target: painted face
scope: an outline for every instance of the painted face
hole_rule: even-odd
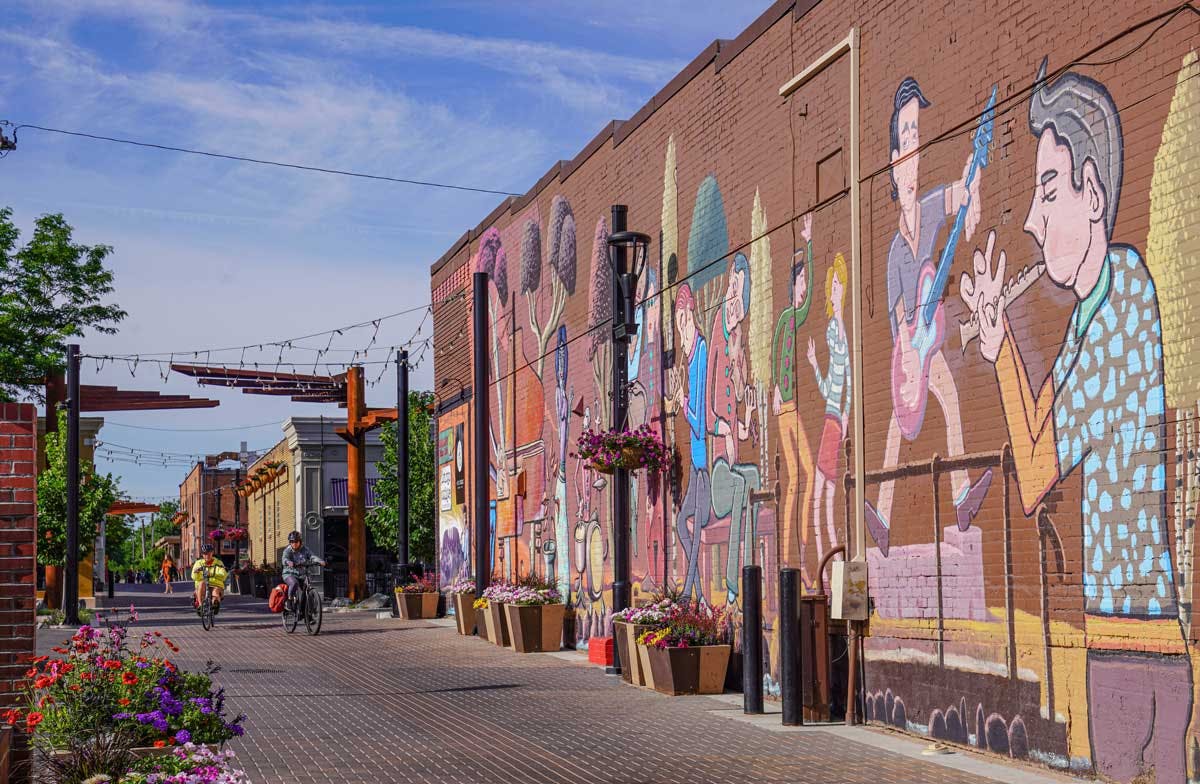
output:
[[[1094,219],[1104,220],[1105,207],[1102,193],[1094,180],[1094,174],[1085,166],[1084,187],[1077,191],[1072,180],[1072,160],[1070,150],[1058,142],[1052,129],[1046,128],[1039,138],[1036,157],[1035,186],[1024,230],[1032,236],[1041,250],[1049,276],[1058,285],[1069,288],[1073,285],[1087,254],[1092,237],[1091,224]]]
[[[690,308],[679,308],[676,313],[676,320],[678,329],[680,334],[681,344],[685,354],[689,356],[691,355],[695,339],[696,331],[693,312]]]
[[[732,329],[740,323],[745,314],[743,302],[743,290],[745,282],[745,273],[735,271],[730,275],[727,287],[726,300],[724,304],[726,324],[728,328]]]
[[[844,288],[840,278],[836,274],[832,278],[830,295],[835,315],[842,312],[844,302]]]
[[[657,292],[657,287],[652,285],[647,292],[648,299],[647,302],[645,323],[643,327],[645,334],[646,341],[651,344],[657,335],[659,320],[661,317],[661,297],[656,296]]]
[[[807,296],[807,276],[804,269],[801,266],[796,272],[793,283],[793,308],[800,308],[806,300]]]
[[[920,143],[918,119],[919,105],[915,97],[900,108],[897,119],[898,127],[899,150],[891,150],[892,171],[902,212],[909,213],[915,208],[917,197],[919,158],[918,150]]]

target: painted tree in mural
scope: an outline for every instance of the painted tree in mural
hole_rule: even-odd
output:
[[[567,199],[557,195],[552,202],[549,226],[550,307],[544,318],[540,315],[542,298],[541,281],[542,248],[541,233],[536,222],[531,219],[525,224],[522,240],[521,292],[527,296],[530,327],[537,341],[538,349],[535,363],[537,378],[542,379],[547,346],[558,325],[568,297],[574,294],[576,282],[576,245],[574,216]]]
[[[772,271],[771,248],[766,215],[762,205],[759,191],[756,189],[751,216],[751,234],[752,240],[750,257],[751,279],[751,302],[756,304],[749,315],[749,334],[750,372],[757,394],[759,423],[765,422],[771,381],[771,354],[774,326],[772,303]],[[765,486],[767,479],[768,456],[766,427],[760,429],[758,443],[761,455],[760,465],[763,471],[762,480]]]
[[[477,256],[477,270],[486,273],[493,285],[491,291],[494,296],[489,298],[490,333],[492,342],[491,373],[494,382],[505,377],[507,369],[503,361],[501,329],[508,300],[507,259],[499,231],[493,226],[482,235]],[[507,497],[507,473],[502,470],[507,452],[505,412],[505,384],[496,382],[493,395],[496,401],[494,423],[491,429],[491,442],[494,459],[497,498]]]
[[[1200,486],[1200,421],[1196,409],[1200,398],[1200,372],[1194,360],[1200,348],[1200,320],[1196,319],[1194,306],[1200,299],[1200,279],[1193,266],[1200,253],[1200,235],[1195,230],[1194,197],[1200,187],[1200,163],[1193,151],[1195,140],[1200,133],[1200,84],[1193,78],[1200,75],[1200,63],[1195,52],[1187,53],[1177,77],[1177,85],[1154,164],[1150,192],[1151,207],[1146,260],[1158,290],[1164,357],[1165,393],[1167,405],[1175,409],[1177,469],[1175,499],[1175,527],[1181,621],[1189,628],[1191,619],[1194,530]]]
[[[707,175],[699,187],[694,207],[687,251],[687,268],[693,292],[697,294],[700,313],[709,314],[723,293],[720,283],[707,285],[722,278],[727,265],[722,260],[729,250],[728,231],[722,196],[715,176]]]
[[[602,428],[607,420],[607,413],[605,403],[608,399],[609,387],[609,376],[611,372],[611,335],[609,323],[613,317],[612,306],[611,270],[607,256],[607,241],[609,233],[606,220],[601,216],[596,225],[591,263],[591,283],[589,291],[589,309],[588,328],[590,332],[589,359],[592,363],[595,383],[597,410],[592,413],[592,429]]]

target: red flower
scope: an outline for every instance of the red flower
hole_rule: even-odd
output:
[[[45,695],[41,698],[40,698],[37,704],[38,708],[44,708],[48,704],[54,704],[55,702],[54,698],[49,695]]]
[[[120,698],[117,703],[122,706],[128,706],[130,703],[130,699],[126,698]]]
[[[108,670],[117,670],[121,668],[121,664],[120,661],[114,660],[109,660],[104,662],[103,667]]]
[[[15,725],[21,721],[21,714],[19,710],[15,709],[8,709],[1,714],[5,724],[11,725]]]
[[[138,684],[138,679],[136,675],[131,672],[124,672],[122,675],[122,681],[124,685],[132,686]]]
[[[30,712],[26,718],[26,728],[31,731],[43,720],[43,714],[39,712]]]
[[[38,675],[38,671],[36,667],[32,667],[25,672],[25,678],[33,678]]]
[[[46,688],[54,683],[54,679],[47,676],[40,676],[34,682],[34,687],[38,689]]]
[[[52,651],[57,652],[55,653],[65,654],[69,652],[67,649],[57,646],[52,648]]]
[[[94,676],[93,672],[83,672],[80,677],[84,680],[89,681],[93,680]]]
[[[36,657],[32,660],[35,664],[40,663],[45,661],[49,658],[46,654],[41,656]]]
[[[161,740],[156,740],[153,744],[155,748],[162,748],[166,746],[166,741],[159,739]]]

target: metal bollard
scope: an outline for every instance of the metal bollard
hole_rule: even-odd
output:
[[[780,662],[781,676],[782,722],[784,726],[798,726],[803,724],[799,603],[800,573],[798,569],[787,568],[780,570]]]
[[[744,714],[764,714],[763,693],[762,624],[762,606],[761,602],[762,568],[753,564],[743,567],[742,578],[743,602],[743,618],[742,637]]]

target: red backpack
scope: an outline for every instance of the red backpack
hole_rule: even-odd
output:
[[[287,597],[287,588],[286,584],[280,584],[270,591],[268,602],[268,607],[272,613],[280,613],[283,611]]]

